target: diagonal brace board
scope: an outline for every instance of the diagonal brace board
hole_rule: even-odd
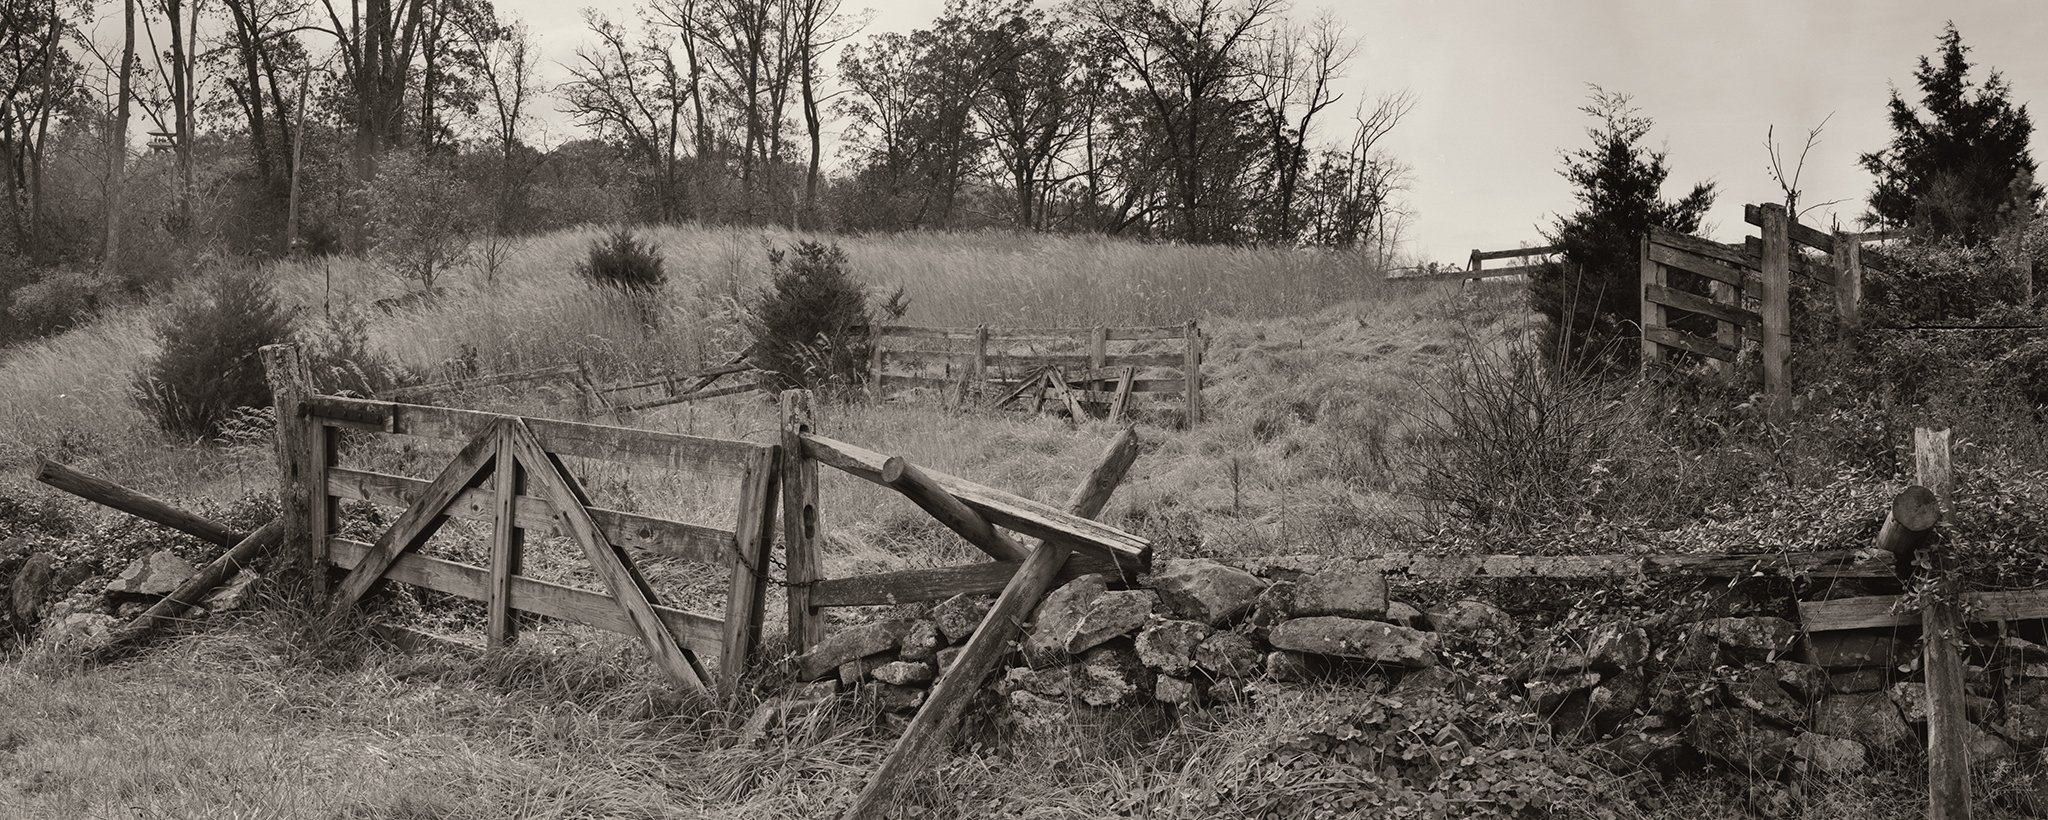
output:
[[[529,491],[552,502],[561,531],[577,541],[610,593],[642,639],[663,674],[687,690],[699,693],[708,692],[704,673],[694,654],[682,646],[654,611],[655,602],[650,588],[622,551],[610,542],[588,513],[589,497],[553,456],[545,451],[522,420],[508,417],[497,424],[507,450],[524,470]]]
[[[336,591],[333,607],[352,606],[374,586],[401,554],[416,548],[437,532],[448,521],[447,510],[456,497],[486,476],[497,455],[497,432],[488,429],[467,444],[428,486],[417,503],[407,508],[372,545],[369,553],[343,581]]]

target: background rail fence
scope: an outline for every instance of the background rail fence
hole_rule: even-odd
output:
[[[1187,426],[1198,424],[1204,411],[1201,395],[1204,340],[1196,321],[1180,325],[1147,327],[1102,326],[1067,328],[941,328],[886,326],[871,328],[870,382],[877,395],[888,396],[890,390],[918,387],[958,391],[963,402],[1002,407],[1027,398],[1038,411],[1051,399],[1076,417],[1097,410],[1117,418],[1128,412],[1180,408]]]
[[[640,637],[660,670],[681,688],[704,691],[710,678],[699,656],[718,656],[721,683],[732,686],[755,656],[760,637],[775,510],[772,501],[778,479],[778,446],[466,410],[312,394],[306,367],[295,347],[275,344],[262,351],[276,402],[284,543],[324,576],[328,566],[349,572],[333,592],[335,605],[350,605],[381,580],[398,581],[487,604],[487,642],[501,646],[517,637],[519,611]],[[596,506],[563,456],[702,475],[737,487],[737,517],[729,529]],[[732,569],[723,619],[664,605],[634,562],[639,553]],[[411,477],[340,465],[342,431],[369,437],[395,436],[462,442],[462,449],[432,478]],[[576,544],[605,589],[600,591],[553,583],[524,575],[527,535],[562,536]],[[450,519],[484,522],[491,530],[488,567],[423,555],[420,549]],[[356,501],[401,510],[374,543],[341,534],[341,501]]]
[[[1640,266],[1641,365],[1644,371],[1692,358],[1709,360],[1717,371],[1730,373],[1746,341],[1759,342],[1766,393],[1773,414],[1781,417],[1790,408],[1791,386],[1787,368],[1792,343],[1790,309],[1793,275],[1834,293],[1837,317],[1846,328],[1861,323],[1862,282],[1867,269],[1865,243],[1893,238],[1889,233],[1824,232],[1793,221],[1781,204],[1746,205],[1745,221],[1760,228],[1761,237],[1748,237],[1741,246],[1725,245],[1654,226],[1641,240]],[[1808,257],[1801,247],[1827,255],[1824,259]]]
[[[1386,281],[1404,282],[1478,281],[1484,279],[1531,274],[1551,260],[1546,259],[1490,268],[1484,266],[1488,260],[1533,260],[1539,257],[1551,257],[1561,253],[1561,246],[1547,245],[1533,247],[1488,251],[1472,249],[1466,270],[1396,276],[1389,274]]]
[[[388,391],[384,397],[394,401],[417,404],[439,403],[490,387],[509,389],[559,383],[576,393],[579,411],[586,415],[601,414],[622,418],[636,412],[700,400],[768,390],[766,375],[749,363],[751,349],[718,366],[693,371],[655,373],[607,384],[599,384],[587,363],[582,362],[401,387]]]

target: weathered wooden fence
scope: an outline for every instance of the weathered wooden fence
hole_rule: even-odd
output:
[[[1761,237],[1750,237],[1743,246],[1729,246],[1655,227],[1640,240],[1642,364],[1645,372],[1681,357],[1703,357],[1724,373],[1735,363],[1746,340],[1758,341],[1767,397],[1772,415],[1780,417],[1790,409],[1791,393],[1788,365],[1792,346],[1790,306],[1793,274],[1834,292],[1837,315],[1845,327],[1860,323],[1865,242],[1890,238],[1884,233],[1823,232],[1792,220],[1781,204],[1746,205],[1745,221],[1760,228]],[[1829,255],[1826,261],[1808,259],[1795,245]]]
[[[660,670],[682,688],[704,690],[710,678],[699,656],[717,655],[724,683],[735,683],[755,653],[761,629],[777,478],[777,446],[420,405],[315,395],[299,352],[290,346],[270,346],[263,352],[276,402],[282,511],[287,549],[302,551],[315,568],[335,567],[349,572],[333,592],[336,605],[351,605],[381,580],[398,581],[486,603],[488,643],[500,646],[516,637],[516,611],[566,620],[637,637],[644,642]],[[717,528],[596,506],[562,456],[737,478],[738,516],[732,528]],[[463,442],[461,450],[430,480],[341,466],[337,435],[344,429],[371,436],[400,436]],[[724,619],[665,606],[632,560],[635,551],[730,568],[732,576]],[[551,583],[522,575],[526,533],[565,536],[576,543],[605,588],[602,592]],[[418,549],[452,518],[490,523],[490,565],[476,566],[418,554]],[[369,544],[340,535],[338,503],[347,499],[402,509],[390,527]]]
[[[1029,397],[1037,410],[1052,398],[1077,416],[1098,407],[1114,418],[1126,411],[1181,407],[1188,426],[1199,422],[1203,412],[1201,396],[1204,341],[1196,321],[1160,327],[1096,327],[1023,329],[884,326],[873,328],[869,368],[872,388],[881,396],[892,388],[923,387],[959,391],[965,399],[1001,406]]]
[[[1483,267],[1487,261],[1508,259],[1525,260],[1556,255],[1561,251],[1561,246],[1547,245],[1534,247],[1488,251],[1472,249],[1466,270],[1424,274],[1395,276],[1390,273],[1386,281],[1406,282],[1478,281],[1484,279],[1530,274],[1542,266],[1546,261],[1524,262],[1518,264],[1492,268]]]

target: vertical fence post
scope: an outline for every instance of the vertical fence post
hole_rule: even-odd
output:
[[[1860,305],[1863,287],[1863,270],[1861,260],[1861,241],[1853,234],[1836,230],[1832,236],[1834,248],[1831,261],[1836,269],[1836,304],[1841,326],[1845,329],[1852,329],[1860,325]]]
[[[324,534],[316,520],[316,507],[324,507],[324,468],[321,445],[329,441],[323,425],[305,415],[300,404],[312,392],[310,370],[295,345],[275,344],[262,347],[260,353],[273,399],[280,516],[284,523],[284,553],[296,570],[305,573],[310,590],[324,593]]]
[[[518,623],[510,604],[511,579],[523,572],[524,530],[519,527],[516,518],[517,498],[525,492],[524,479],[510,436],[500,431],[494,461],[493,534],[487,605],[487,646],[494,648],[508,645],[517,638]]]
[[[780,394],[782,420],[781,439],[781,477],[789,633],[789,653],[801,653],[823,640],[823,624],[812,607],[812,584],[820,579],[819,480],[817,463],[806,456],[803,449],[802,435],[813,430],[812,393],[804,390],[787,390]]]
[[[1203,410],[1201,398],[1201,368],[1203,340],[1197,322],[1192,319],[1185,324],[1184,333],[1185,340],[1184,385],[1187,427],[1191,429],[1200,423]]]
[[[884,327],[879,325],[870,325],[870,349],[869,364],[870,388],[877,400],[884,398],[883,352]]]
[[[974,356],[971,375],[971,389],[977,393],[985,389],[988,377],[987,370],[987,363],[989,336],[989,330],[986,324],[976,326],[974,345]],[[962,395],[963,406],[968,402],[968,396]]]
[[[1957,590],[1951,577],[1951,562],[1941,538],[1936,537],[1924,547],[1932,592],[1922,613],[1923,668],[1927,679],[1929,820],[1967,820],[1971,815],[1971,762],[1964,734],[1968,729],[1965,701],[1965,672],[1959,644],[1966,637],[1954,601]],[[1914,450],[1916,482],[1932,492],[1946,513],[1950,488],[1950,430],[1915,429]]]
[[[1640,284],[1638,290],[1640,305],[1639,320],[1642,332],[1639,368],[1639,375],[1646,376],[1652,366],[1658,362],[1660,347],[1653,339],[1651,329],[1664,327],[1666,320],[1665,308],[1649,298],[1651,287],[1664,284],[1663,268],[1651,259],[1650,250],[1651,238],[1650,233],[1648,229],[1639,241],[1639,272]]]
[[[1789,216],[1781,204],[1771,203],[1760,206],[1762,217],[1761,260],[1763,333],[1761,345],[1767,404],[1772,421],[1783,421],[1791,409],[1791,389],[1788,370],[1790,351],[1790,322],[1789,311],[1790,259]]]
[[[738,691],[738,684],[758,654],[764,616],[780,469],[778,446],[759,450],[747,460],[741,481],[737,521],[734,530],[738,553],[733,556],[731,584],[726,611],[719,679],[720,690],[729,694]]]

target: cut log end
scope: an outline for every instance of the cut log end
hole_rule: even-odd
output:
[[[1924,486],[1914,485],[1908,487],[1893,498],[1890,517],[1907,530],[1918,533],[1931,530],[1940,521],[1941,513],[1938,497]]]

